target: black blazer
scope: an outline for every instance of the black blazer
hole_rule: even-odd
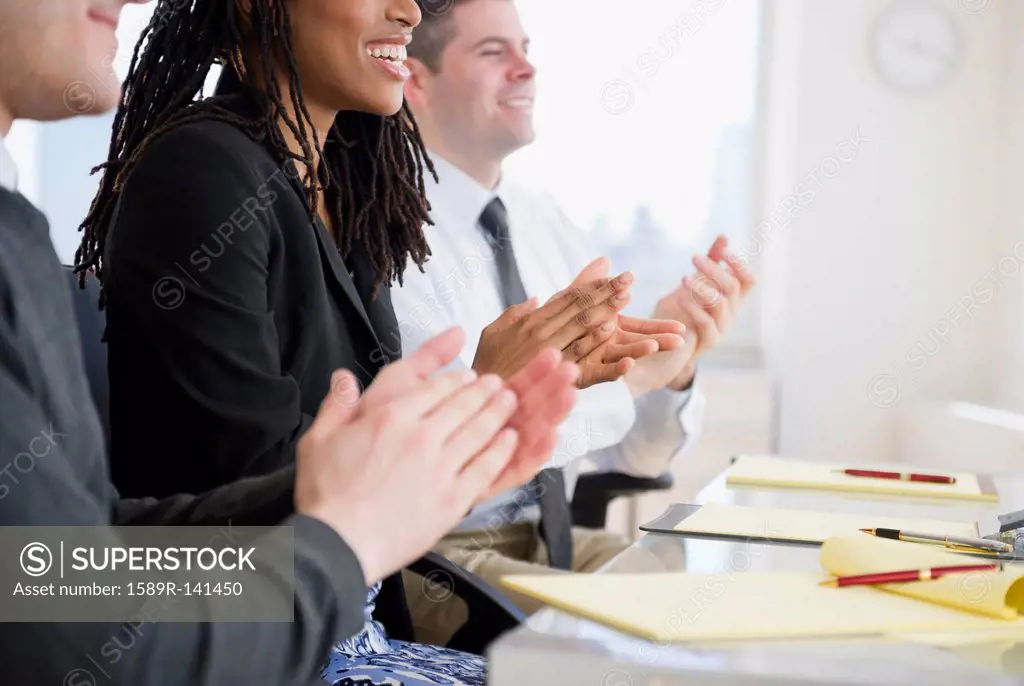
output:
[[[235,125],[207,119],[180,126],[156,139],[139,159],[124,186],[104,250],[110,392],[112,481],[124,496],[154,496],[203,491],[248,475],[263,474],[294,462],[296,444],[330,390],[330,375],[340,367],[353,371],[365,388],[382,366],[398,358],[401,347],[388,287],[371,300],[372,273],[358,250],[346,264],[321,221],[310,221],[308,204],[293,170]],[[411,638],[398,574],[384,583],[376,614],[396,638]],[[224,104],[244,119],[255,116],[255,101],[235,84]]]

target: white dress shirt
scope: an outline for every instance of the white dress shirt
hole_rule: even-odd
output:
[[[0,134],[0,186],[10,191],[16,191],[17,185],[17,171],[14,159],[10,154],[4,143],[4,136]]]
[[[450,369],[471,367],[482,331],[504,312],[499,275],[491,249],[478,219],[490,200],[499,196],[507,210],[511,243],[526,292],[542,304],[557,292],[567,287],[583,268],[597,256],[581,233],[551,200],[503,179],[492,192],[435,153],[431,153],[440,182],[427,175],[425,182],[434,225],[425,227],[431,254],[422,274],[413,264],[404,273],[402,286],[394,285],[391,292],[405,355],[432,337],[457,324],[464,328],[468,342]],[[621,380],[580,390],[574,409],[559,429],[559,441],[549,465],[563,468],[568,494],[571,499],[579,469],[579,458],[585,457],[599,469],[655,478],[666,470],[671,459],[696,441],[705,401],[695,382],[687,391],[657,390],[634,400],[625,382]],[[498,526],[507,521],[537,520],[537,506],[513,508],[514,514],[500,514],[502,506],[518,499],[516,490],[477,506],[458,528],[465,529]]]

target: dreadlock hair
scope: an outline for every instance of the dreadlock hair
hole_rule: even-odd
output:
[[[360,243],[374,270],[374,296],[384,282],[402,281],[402,273],[410,256],[421,270],[430,253],[423,231],[423,223],[431,223],[423,179],[424,167],[437,177],[407,103],[391,118],[356,112],[339,112],[322,148],[303,98],[292,40],[287,2],[276,0],[250,0],[249,20],[242,19],[235,0],[160,0],[135,48],[115,120],[107,161],[91,170],[104,172],[91,208],[80,228],[84,235],[75,257],[75,270],[83,286],[86,271],[93,271],[102,285],[104,274],[103,250],[119,191],[142,154],[157,137],[192,121],[210,118],[236,125],[257,141],[265,143],[283,164],[292,161],[305,167],[304,182],[312,222],[318,213],[317,183],[324,189],[327,208],[335,225],[338,248],[346,259]],[[260,116],[255,119],[244,118],[224,108],[219,98],[197,99],[214,63],[233,69],[250,88],[260,84]],[[289,80],[290,104],[299,117],[289,116],[280,87],[274,78],[279,61],[282,54]],[[301,145],[302,154],[291,153],[279,127],[282,120]],[[99,306],[103,309],[105,298],[101,290]]]

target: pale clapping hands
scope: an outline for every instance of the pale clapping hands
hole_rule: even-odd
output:
[[[657,302],[654,317],[674,319],[684,324],[688,331],[687,344],[677,358],[666,359],[664,373],[669,376],[666,386],[677,391],[689,385],[694,376],[696,360],[703,354],[716,347],[733,323],[745,299],[756,284],[756,279],[745,263],[729,250],[727,238],[720,235],[712,245],[707,255],[696,255],[692,261],[698,272],[686,276],[678,287]]]
[[[539,354],[505,384],[495,375],[478,376],[472,371],[436,373],[456,358],[465,338],[458,328],[442,333],[404,359],[385,368],[363,395],[354,377],[347,371],[338,372],[315,420],[299,442],[296,470],[296,510],[329,523],[349,543],[362,564],[368,585],[389,575],[425,553],[477,503],[496,493],[526,483],[549,458],[555,443],[555,430],[574,405],[577,370],[574,364],[561,362],[558,353],[552,350]]]

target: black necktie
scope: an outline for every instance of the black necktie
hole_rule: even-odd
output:
[[[501,291],[505,308],[524,302],[528,297],[521,279],[511,244],[506,210],[500,198],[494,198],[485,208],[479,220],[485,235],[494,253],[501,284]]]
[[[547,468],[542,470],[531,480],[529,488],[531,499],[538,503],[541,510],[540,533],[547,547],[550,566],[568,571],[572,566],[571,514],[566,495],[563,471],[557,468]],[[479,221],[493,250],[500,279],[505,308],[526,301],[528,297],[522,282],[511,245],[506,208],[498,197],[485,207]]]

